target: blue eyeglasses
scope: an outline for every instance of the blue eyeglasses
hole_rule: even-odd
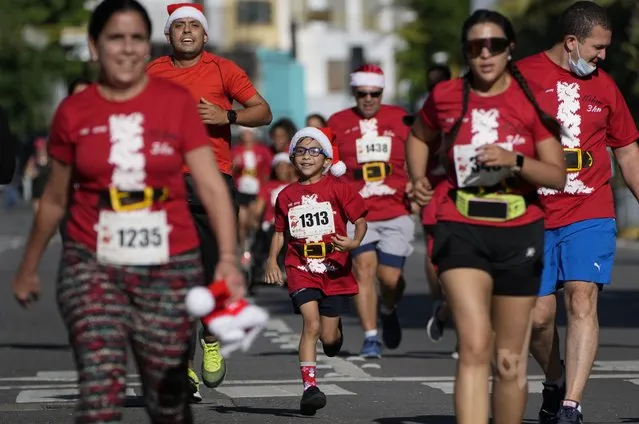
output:
[[[307,152],[308,152],[311,157],[316,157],[320,155],[321,154],[325,156],[328,156],[324,150],[322,148],[316,147],[307,148],[299,146],[299,147],[294,148],[293,155],[297,157],[301,157],[305,156]]]

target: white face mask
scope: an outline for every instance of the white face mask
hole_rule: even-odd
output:
[[[580,55],[578,44],[576,49],[578,58],[577,62],[573,61],[572,56],[569,56],[569,66],[571,70],[575,74],[580,77],[585,77],[593,73],[596,69],[596,65],[586,62]]]

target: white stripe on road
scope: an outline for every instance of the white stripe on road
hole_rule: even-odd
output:
[[[353,382],[357,383],[366,382],[415,382],[419,383],[424,382],[448,382],[456,380],[454,376],[411,376],[377,377],[373,376],[361,377],[342,376],[338,377],[322,377],[319,379],[330,383],[349,382]],[[275,379],[253,380],[225,380],[225,385],[275,385],[299,383],[299,378],[293,379]],[[609,374],[592,374],[589,379],[596,380],[627,380],[638,379],[639,373],[611,373]],[[4,378],[3,381],[13,381],[17,382],[27,380],[32,382],[41,381],[44,383],[49,382],[40,378],[30,377],[24,377],[20,378]],[[0,390],[6,390],[37,387],[43,387],[45,386],[23,385],[9,385],[5,386],[0,386]],[[544,381],[544,375],[532,375],[527,377],[529,381]],[[75,387],[75,385],[56,384],[55,387]],[[132,374],[127,377],[127,379],[137,379],[137,376]],[[127,382],[127,385],[132,386],[137,384],[134,382]]]
[[[300,397],[303,392],[303,387],[298,380],[298,384],[280,385],[248,386],[231,386],[225,385],[214,390],[234,399],[245,398],[261,398],[284,397]],[[321,390],[327,395],[356,395],[356,393],[351,392],[333,384],[321,384]]]
[[[16,399],[16,403],[40,403],[63,402],[75,402],[79,395],[78,388],[72,389],[55,389],[29,390],[23,391],[19,393]],[[136,397],[135,391],[131,388],[127,388],[125,394],[127,396],[132,397]]]
[[[454,381],[450,382],[440,382],[420,383],[423,385],[440,391],[446,394],[454,394]],[[541,381],[531,381],[528,385],[528,393],[541,393],[543,390],[543,385]],[[490,391],[492,394],[492,384],[490,384]]]
[[[283,319],[276,318],[270,320],[266,327],[267,331],[263,333],[266,338],[270,339],[271,343],[277,344],[279,349],[284,350],[297,350],[299,343],[300,336],[294,332]],[[332,373],[326,374],[330,377],[367,378],[371,376],[361,368],[348,361],[338,357],[328,357],[324,355],[322,349],[318,345],[317,363],[323,366],[319,369],[333,369]]]

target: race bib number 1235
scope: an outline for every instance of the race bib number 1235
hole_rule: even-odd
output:
[[[97,254],[98,262],[106,264],[119,265],[144,266],[165,264],[169,262],[169,244],[168,237],[169,229],[165,211],[141,211],[123,212],[101,211],[98,225]]]

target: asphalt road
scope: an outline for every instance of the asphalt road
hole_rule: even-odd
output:
[[[425,335],[425,323],[431,307],[423,274],[423,242],[418,238],[415,252],[406,267],[408,290],[399,310],[404,332],[403,344],[395,351],[386,351],[382,360],[362,361],[357,356],[363,337],[353,314],[344,319],[345,341],[343,351],[338,358],[318,357],[318,383],[328,396],[328,406],[312,418],[300,417],[298,412],[301,385],[296,351],[300,326],[299,318],[293,315],[287,295],[283,289],[266,287],[258,289],[257,302],[268,307],[273,315],[268,329],[260,336],[249,355],[238,354],[228,359],[227,381],[215,390],[203,388],[204,402],[193,406],[197,423],[360,423],[403,424],[420,423],[443,424],[454,423],[452,395],[455,360],[450,357],[456,339],[450,330],[440,344],[432,344]],[[38,424],[43,423],[71,423],[76,392],[74,368],[64,329],[54,301],[54,284],[60,245],[56,240],[47,252],[42,265],[43,295],[38,305],[31,311],[20,310],[10,294],[9,283],[18,261],[31,220],[29,211],[23,207],[9,212],[0,211],[0,271],[5,281],[5,291],[0,300],[0,423]],[[639,247],[629,245],[619,249],[612,288],[602,292],[600,300],[601,330],[601,348],[583,404],[586,423],[639,423],[639,330],[639,292],[636,287],[639,271]],[[141,402],[140,389],[135,368],[131,364],[125,422],[148,423]],[[530,383],[526,423],[534,423],[540,402],[541,372],[532,362],[529,367]]]

